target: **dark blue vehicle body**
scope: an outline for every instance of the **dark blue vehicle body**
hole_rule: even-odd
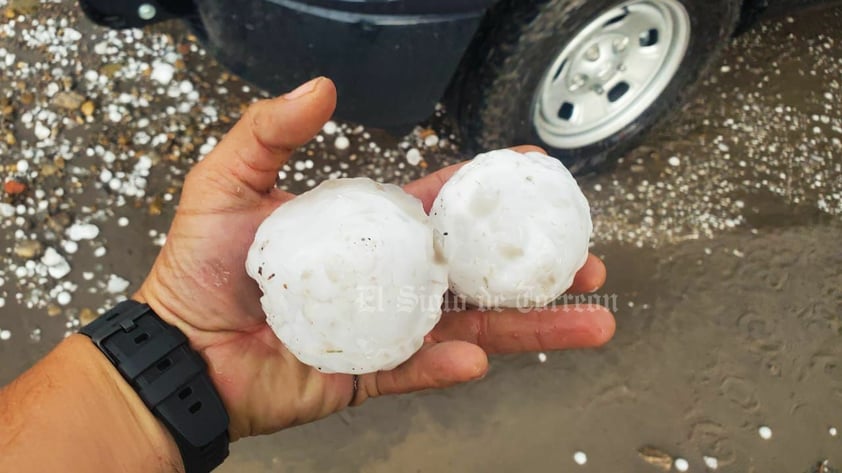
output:
[[[428,117],[443,97],[480,25],[507,19],[487,17],[490,7],[500,1],[539,2],[543,0],[170,0],[147,1],[129,0],[81,0],[82,7],[94,21],[114,27],[140,26],[166,18],[179,17],[187,19],[213,55],[235,73],[273,93],[281,93],[315,76],[328,76],[336,82],[340,97],[337,113],[339,117],[378,127],[397,129],[414,124]],[[815,4],[817,0],[743,0],[744,25],[766,10],[778,11]],[[153,20],[139,20],[134,13],[140,3],[154,4],[161,13]]]

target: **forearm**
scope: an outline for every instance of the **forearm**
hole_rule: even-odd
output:
[[[39,471],[92,472],[173,472],[182,470],[180,455],[174,442],[163,426],[148,410],[137,395],[111,364],[87,338],[81,335],[74,335],[64,341],[44,359],[0,392],[0,471],[34,472]]]

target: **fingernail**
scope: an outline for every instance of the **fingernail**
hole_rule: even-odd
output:
[[[321,79],[321,77],[318,77],[307,82],[301,85],[292,91],[284,95],[284,98],[288,100],[294,100],[309,94],[315,90],[317,84]]]

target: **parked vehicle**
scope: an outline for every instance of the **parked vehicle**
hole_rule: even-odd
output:
[[[464,143],[471,149],[496,148],[519,143],[534,143],[544,146],[576,172],[589,171],[631,149],[657,123],[681,105],[737,27],[768,7],[787,8],[814,2],[799,0],[237,0],[81,0],[82,7],[95,22],[117,28],[140,26],[171,18],[182,18],[191,25],[211,53],[234,72],[265,89],[280,93],[314,76],[325,75],[336,81],[340,96],[337,116],[370,126],[394,129],[406,128],[430,116],[437,102],[445,101],[460,126]]]

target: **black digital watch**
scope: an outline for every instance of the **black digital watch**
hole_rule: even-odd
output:
[[[207,365],[200,355],[191,349],[185,336],[179,329],[161,320],[148,305],[129,300],[121,303],[82,329],[80,333],[90,337],[93,342],[114,365],[155,416],[162,421],[173,437],[181,454],[186,473],[208,473],[223,462],[229,452],[228,424],[229,418],[207,372]]]

